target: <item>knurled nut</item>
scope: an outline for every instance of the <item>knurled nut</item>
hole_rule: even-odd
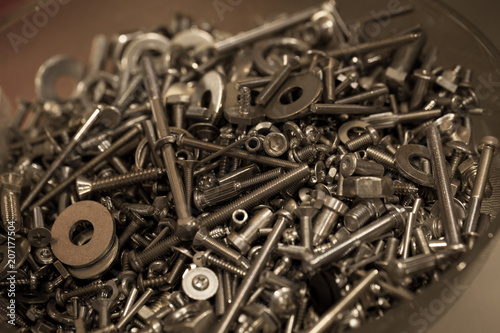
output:
[[[328,195],[324,202],[324,206],[327,208],[332,210],[342,216],[346,214],[349,208],[348,205],[338,199]]]

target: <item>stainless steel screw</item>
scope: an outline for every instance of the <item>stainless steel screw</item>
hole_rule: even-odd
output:
[[[350,140],[345,143],[346,148],[350,151],[353,152],[361,149],[366,147],[370,145],[376,145],[380,141],[380,137],[377,131],[377,130],[370,126],[366,126],[366,133],[356,138]]]
[[[435,124],[430,126],[427,132],[427,143],[431,156],[431,163],[433,175],[435,182],[436,191],[438,195],[438,200],[444,227],[446,239],[451,250],[465,251],[465,246],[462,241],[458,226],[453,197],[449,180],[449,176],[443,151],[441,137],[437,127]]]
[[[1,195],[1,209],[3,226],[5,231],[12,231],[17,232],[21,229],[23,220],[22,221],[21,211],[19,207],[19,201],[21,192],[21,188],[23,181],[23,177],[17,173],[10,172],[8,173],[4,173],[0,175],[0,182],[2,186]]]
[[[477,227],[477,223],[481,210],[481,206],[488,177],[493,157],[497,154],[500,144],[497,138],[492,136],[487,136],[482,138],[480,146],[478,148],[481,152],[480,161],[479,159],[478,169],[468,206],[466,218],[464,222],[464,234],[469,237],[474,236]]]

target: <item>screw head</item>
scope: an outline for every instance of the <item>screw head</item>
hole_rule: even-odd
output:
[[[487,146],[493,148],[494,155],[495,157],[498,152],[498,149],[500,145],[500,143],[498,139],[496,137],[492,136],[486,136],[482,138],[481,141],[480,145],[478,147],[478,151],[480,152]]]
[[[377,130],[371,126],[368,126],[365,128],[367,133],[369,134],[372,139],[374,145],[377,145],[380,141],[380,136]]]
[[[0,175],[0,182],[5,190],[6,189],[7,189],[16,193],[20,193],[21,191],[22,184],[24,179],[22,175],[19,174],[14,172],[8,172]]]

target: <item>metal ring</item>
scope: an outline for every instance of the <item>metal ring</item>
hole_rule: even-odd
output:
[[[89,96],[89,92],[93,85],[99,82],[103,82],[111,87],[114,91],[118,91],[120,78],[116,75],[103,71],[99,71],[89,75],[79,82],[76,89],[76,94],[78,95],[83,106],[90,108],[96,103],[100,101],[92,101]]]
[[[295,38],[285,37],[283,38],[275,38],[268,40],[262,41],[255,44],[252,51],[252,55],[254,62],[255,66],[259,72],[268,75],[273,75],[276,71],[280,69],[280,64],[272,64],[267,61],[266,57],[270,49],[274,47],[284,48],[285,47],[297,52],[304,53],[310,49],[309,45],[303,41]]]
[[[41,65],[35,77],[35,92],[38,99],[42,101],[50,101],[63,102],[69,99],[60,97],[55,88],[55,84],[58,78],[65,76],[69,76],[77,83],[83,79],[85,71],[85,67],[84,64],[77,60],[68,56],[60,55],[51,58]],[[77,94],[75,84],[75,88],[69,98],[70,99],[74,98]]]
[[[311,73],[307,73],[289,78],[276,93],[266,108],[266,115],[269,119],[281,121],[292,119],[297,117],[304,113],[308,109],[311,104],[316,102],[321,95],[323,88],[323,83],[317,76]],[[298,95],[297,99],[285,102],[283,99],[288,93],[292,93],[296,91]]]
[[[183,278],[182,283],[182,287],[185,293],[191,298],[197,300],[206,300],[210,298],[215,295],[219,286],[219,282],[216,274],[211,270],[207,268],[203,267],[197,267],[187,272]]]
[[[434,180],[432,174],[424,172],[415,168],[410,161],[413,157],[419,157],[431,160],[430,153],[428,148],[422,145],[412,144],[408,144],[400,147],[396,152],[396,165],[398,169],[403,176],[417,184],[428,187],[434,187]]]
[[[211,124],[215,124],[219,120],[222,115],[222,104],[225,98],[225,78],[221,74],[214,70],[212,70],[204,75],[197,84],[192,96],[191,97],[191,105],[198,107],[206,107],[210,113],[209,119],[207,122]]]
[[[84,267],[95,263],[105,256],[113,246],[116,238],[114,221],[108,210],[102,205],[94,201],[80,201],[71,205],[61,212],[53,224],[52,231],[53,239],[51,246],[54,255],[63,263],[75,268]],[[92,224],[94,231],[90,240],[85,244],[79,246],[73,243],[70,238],[70,235],[79,221],[87,221]]]
[[[341,142],[345,144],[347,142],[351,139],[348,134],[351,129],[358,128],[365,128],[371,125],[368,123],[363,121],[357,120],[354,120],[346,122],[339,127],[338,134],[338,138],[339,138]]]
[[[152,50],[162,54],[166,53],[170,48],[170,40],[166,37],[158,33],[146,33],[134,38],[126,47],[121,58],[121,65],[124,70],[132,74],[138,73],[140,70],[140,66],[139,62],[140,58],[144,53]]]

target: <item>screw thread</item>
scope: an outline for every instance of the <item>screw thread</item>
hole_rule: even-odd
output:
[[[371,136],[367,133],[364,134],[356,138],[350,140],[345,143],[346,148],[350,151],[356,151],[368,146],[373,143],[373,140]]]
[[[395,171],[396,170],[395,165],[395,156],[387,152],[383,149],[379,147],[374,146],[366,148],[367,157],[381,164],[391,171]]]
[[[297,162],[302,163],[308,163],[313,160],[316,156],[318,151],[316,147],[313,145],[311,145],[298,150],[297,149],[295,154]]]
[[[214,256],[214,255],[210,254],[207,258],[208,262],[212,265],[221,269],[242,277],[246,276],[246,271],[227,262],[221,259]]]
[[[106,36],[102,34],[98,34],[93,38],[89,60],[89,66],[88,73],[93,73],[99,71],[102,67],[106,58],[108,49],[108,41]]]
[[[124,253],[126,254],[122,257],[122,271],[129,271],[131,270],[130,261],[129,263],[128,253]]]
[[[251,89],[245,86],[242,86],[239,90],[239,112],[243,114],[247,114],[250,112],[251,94]]]
[[[218,226],[211,230],[210,230],[209,234],[211,238],[217,239],[222,238],[228,236],[231,231],[228,227],[222,226]]]
[[[73,290],[62,295],[62,303],[66,303],[65,302],[73,297],[77,297],[89,295],[94,294],[100,291],[105,285],[102,281],[98,281],[98,282],[79,288]]]
[[[235,250],[226,246],[225,244],[220,241],[216,239],[214,239],[209,236],[208,236],[203,239],[203,243],[202,244],[207,248],[213,251],[218,254],[223,255],[229,259],[233,260],[235,262],[240,262],[243,257],[242,254]]]
[[[270,181],[282,175],[283,175],[284,172],[282,168],[277,168],[272,170],[262,173],[244,181],[241,181],[240,184],[242,190],[253,187],[265,182]]]
[[[354,231],[354,229],[358,229],[364,225],[374,216],[375,212],[370,206],[363,203],[360,203],[351,209],[344,217],[344,221],[346,224],[346,226],[349,225],[348,230]]]
[[[182,242],[176,235],[172,235],[162,241],[158,242],[155,246],[138,254],[137,253],[137,258],[141,263],[147,264],[153,261],[157,258],[163,255],[168,251],[169,251],[172,246],[177,246]]]
[[[251,192],[230,204],[215,211],[211,214],[201,218],[200,221],[200,225],[204,226],[210,229],[222,224],[228,220],[236,209],[243,209],[247,210],[251,208],[274,195],[280,191],[288,187],[309,175],[309,167],[306,165],[302,165]]]
[[[109,190],[117,188],[124,187],[144,182],[161,178],[166,172],[166,170],[162,168],[153,168],[149,169],[131,172],[113,177],[109,177],[92,182],[91,187],[93,191],[100,191]]]
[[[30,284],[30,280],[28,279],[15,279],[14,282],[16,285],[21,286],[29,285]],[[0,284],[0,286],[4,287],[7,286],[8,286],[12,283],[9,281],[1,281]]]
[[[6,300],[2,298],[2,303],[0,307],[0,314],[3,318],[4,316],[6,321],[8,317],[8,315],[9,313],[7,309],[7,300]],[[23,327],[29,327],[28,325],[20,315],[18,315],[20,314],[16,315],[14,321],[16,325],[16,326]]]
[[[293,329],[294,332],[298,332],[301,328],[303,325],[306,316],[308,301],[309,300],[305,297],[301,298],[299,298],[299,302],[296,319]]]
[[[168,282],[168,275],[170,274],[167,274],[154,278],[143,280],[143,285],[145,289],[148,288],[157,288],[162,286]]]
[[[424,44],[425,40],[425,36],[423,32],[421,32],[420,37],[411,43],[406,45],[398,50],[395,55],[391,67],[401,71],[404,73],[409,73],[418,58],[421,49]]]
[[[8,222],[15,222],[17,225],[21,220],[21,215],[19,201],[19,194],[9,190],[4,189],[2,192],[1,202],[2,218],[4,225]]]
[[[461,162],[463,158],[463,154],[459,152],[454,152],[450,160],[451,169],[450,173],[450,177],[452,180],[457,171],[458,167]]]
[[[183,103],[176,103],[172,105],[172,121],[175,127],[180,128],[184,128],[185,110],[186,112],[187,104]]]
[[[192,196],[194,184],[193,173],[193,169],[190,167],[185,167],[184,170],[184,181],[186,192],[186,204],[188,208],[188,211],[191,211],[192,203]]]
[[[419,188],[415,185],[410,183],[406,183],[398,180],[394,180],[396,181],[393,181],[394,194],[397,195],[408,195],[417,194],[419,190]]]
[[[171,292],[163,292],[165,293],[160,294],[156,300],[152,303],[150,307],[153,312],[153,313],[157,313],[159,311],[168,306],[172,306],[172,304],[170,300],[171,296]]]
[[[185,256],[186,255],[181,254],[174,264],[171,270],[167,276],[167,283],[171,285],[175,283],[178,279],[180,275],[184,272],[184,268],[186,264],[188,261],[189,257]]]

